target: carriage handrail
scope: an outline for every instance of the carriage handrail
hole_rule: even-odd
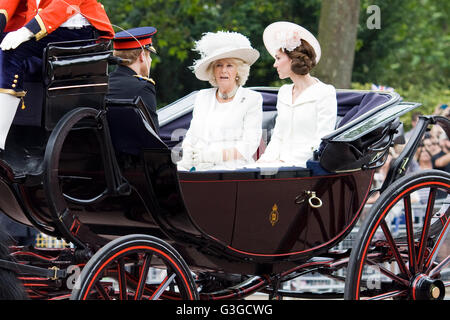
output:
[[[90,54],[81,55],[73,56],[69,56],[65,57],[62,59],[54,60],[49,64],[53,67],[65,67],[82,64],[85,63],[90,63],[104,61],[109,60],[111,53],[107,52],[102,52],[104,53]]]
[[[70,53],[75,51],[80,53],[84,53],[84,51],[87,51],[93,48],[100,47],[104,47],[106,51],[110,46],[110,41],[94,39],[85,39],[83,40],[78,40],[54,42],[50,42],[47,46],[57,50],[63,53],[66,51]]]

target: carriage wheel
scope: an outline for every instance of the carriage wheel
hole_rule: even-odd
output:
[[[160,299],[177,300],[198,300],[198,293],[193,279],[188,267],[180,255],[167,243],[157,238],[146,235],[128,235],[114,240],[103,247],[91,258],[83,269],[72,292],[71,299],[76,300],[98,299],[111,300],[156,300]]]
[[[449,296],[450,276],[450,212],[449,208],[450,198],[450,175],[446,172],[435,170],[426,170],[401,178],[386,189],[371,209],[370,213],[360,228],[358,239],[353,247],[348,266],[345,290],[345,299],[422,299],[437,300]]]

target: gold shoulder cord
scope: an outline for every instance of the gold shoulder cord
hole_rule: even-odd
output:
[[[156,84],[154,80],[150,78],[138,75],[134,75],[134,77],[145,80],[152,83],[154,85]]]

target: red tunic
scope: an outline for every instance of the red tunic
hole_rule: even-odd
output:
[[[4,22],[6,17],[6,25],[3,31],[7,32],[14,31],[26,25],[35,35],[37,41],[38,40],[57,29],[63,23],[76,13],[81,13],[90,23],[95,28],[100,31],[102,38],[114,38],[114,33],[110,21],[102,5],[96,0],[41,0],[37,8],[36,0],[0,0],[0,16]]]

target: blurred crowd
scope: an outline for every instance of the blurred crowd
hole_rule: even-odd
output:
[[[410,161],[407,171],[407,173],[430,169],[436,169],[445,171],[450,173],[450,142],[449,138],[441,127],[437,125],[433,125],[430,130],[425,133],[414,156]],[[398,157],[415,130],[415,127],[422,113],[417,111],[412,113],[411,120],[411,129],[404,134],[405,140],[405,144],[396,144],[391,148],[385,164],[376,171],[374,178],[374,188],[380,188],[387,174],[392,161]],[[450,119],[450,109],[447,104],[439,104],[434,110],[433,115],[443,116]],[[369,199],[368,203],[373,203],[380,195],[376,193]]]
[[[449,138],[444,131],[439,125],[433,125],[429,131],[425,133],[414,157],[415,166],[414,170],[436,169],[450,172],[450,143]],[[450,119],[450,109],[447,104],[440,104],[435,109],[433,114],[446,117]],[[414,128],[421,114],[419,111],[412,114],[411,123],[413,128],[405,134],[405,138],[409,139]],[[399,150],[402,150],[398,147]]]

